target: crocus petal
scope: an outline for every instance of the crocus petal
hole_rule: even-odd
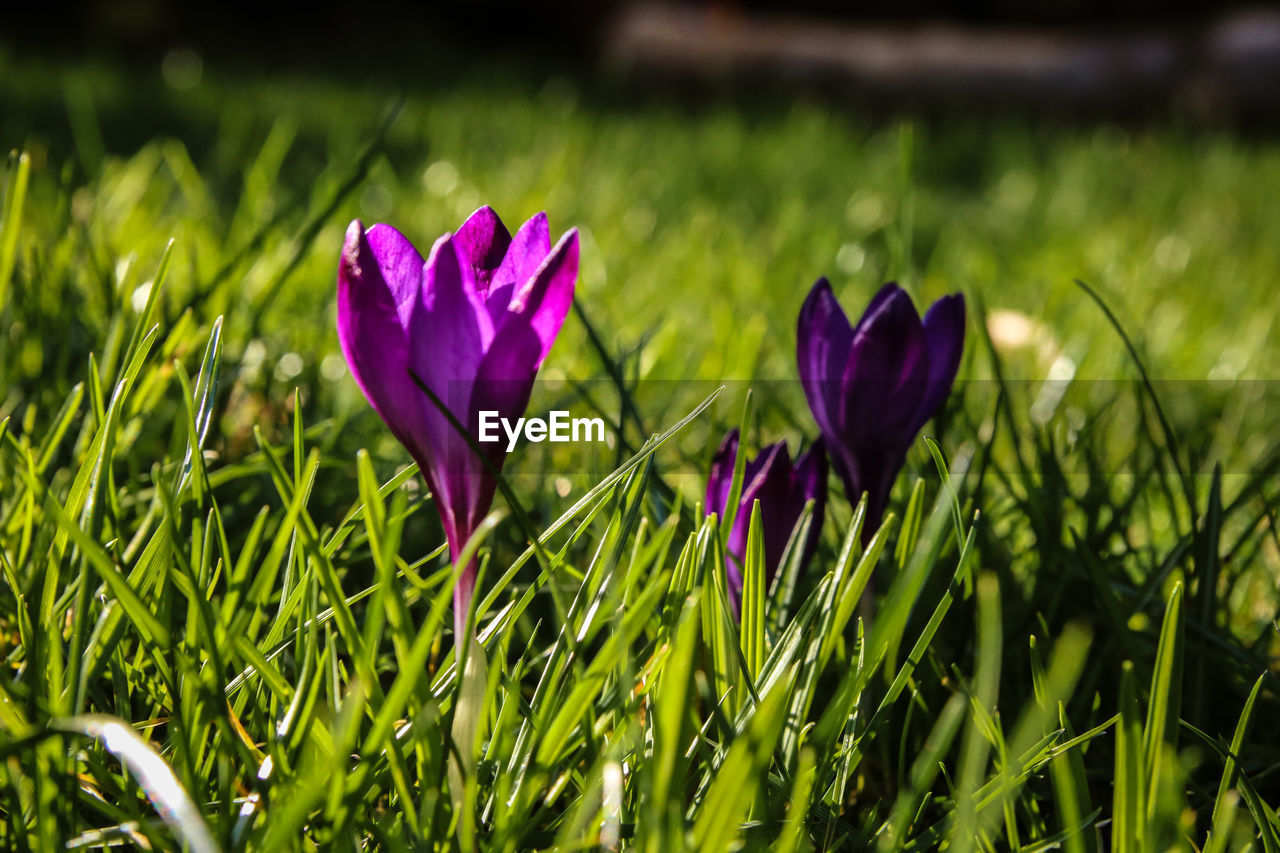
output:
[[[771,581],[779,565],[792,531],[803,507],[803,501],[793,489],[794,477],[789,454],[783,441],[765,449],[757,460],[763,463],[753,480],[753,487],[740,512],[745,517],[744,521],[749,522],[752,502],[759,499],[761,508],[761,522],[765,559],[766,581]],[[749,527],[744,527],[744,536]]]
[[[373,256],[394,299],[402,328],[408,329],[410,317],[422,289],[423,259],[417,250],[403,234],[390,225],[375,224],[364,233]]]
[[[825,446],[823,440],[819,439],[812,444],[809,449],[796,460],[794,477],[797,488],[806,501],[812,499],[820,503],[814,512],[820,512],[825,501],[828,466]]]
[[[480,411],[496,411],[499,417],[514,421],[524,413],[532,390],[535,374],[530,365],[539,352],[540,341],[526,324],[507,323],[494,339],[493,345],[480,361],[473,383],[469,383],[470,396],[459,419],[472,438],[478,438],[479,416]],[[475,448],[449,424],[452,435],[448,438],[446,459],[436,465],[436,473],[442,482],[441,487],[461,528],[469,533],[479,525],[492,503],[497,483],[492,471],[501,471],[506,455],[506,440],[478,445],[486,454],[488,463],[475,454]]]
[[[889,282],[882,286],[872,298],[852,331],[856,335],[862,331],[871,319],[876,316],[890,299],[898,299],[907,296],[896,282]]]
[[[481,411],[491,411],[508,420],[518,420],[528,403],[537,369],[547,354],[571,304],[578,260],[577,232],[572,232],[551,252],[545,216],[535,216],[521,228],[515,241],[492,209],[483,206],[454,233],[438,239],[425,263],[407,239],[387,225],[365,231],[357,221],[348,229],[338,275],[338,333],[355,381],[418,463],[432,492],[455,560],[491,505],[505,455],[502,443],[473,447]],[[476,573],[475,561],[465,567],[454,591],[455,629],[460,636]]]
[[[790,538],[808,500],[815,499],[815,522],[804,545],[802,560],[807,560],[816,544],[821,525],[826,492],[826,459],[820,443],[805,454],[794,468],[785,442],[780,442],[763,449],[756,457],[745,461],[742,492],[739,498],[734,522],[725,540],[725,575],[729,602],[736,615],[739,611],[743,582],[743,572],[754,504],[759,503],[765,562],[766,582],[771,582],[778,569]],[[740,438],[736,428],[727,434],[713,460],[707,488],[706,513],[724,515]]]
[[[524,223],[511,240],[505,256],[498,268],[494,273],[487,298],[490,312],[496,316],[498,312],[507,312],[515,295],[531,281],[550,252],[551,245],[549,229],[546,214],[540,212]]]
[[[857,502],[864,491],[868,494],[867,521],[863,529],[863,543],[868,542],[878,528],[894,482],[905,461],[906,453],[924,422],[940,408],[955,377],[963,344],[965,304],[959,295],[939,300],[922,321],[906,293],[890,282],[879,290],[851,332],[847,349],[839,325],[831,319],[840,310],[824,281],[818,282],[800,313],[797,364],[813,414],[823,433],[831,463],[844,485],[850,502]],[[829,388],[837,378],[839,388],[833,396]]]
[[[444,235],[434,246],[424,267],[422,297],[418,309],[412,313],[409,326],[410,361],[417,375],[441,397],[460,420],[466,421],[465,407],[470,395],[470,386],[480,361],[492,341],[493,327],[483,305],[467,287],[463,263],[452,236]]]
[[[754,459],[748,460],[744,467],[743,492],[744,499],[755,496],[771,477],[775,477],[778,470],[790,472],[790,457],[785,442],[778,442],[763,449]]]
[[[917,432],[941,407],[952,387],[962,357],[965,329],[965,302],[962,294],[953,294],[937,300],[926,313],[922,323],[927,347],[929,368],[925,390],[915,418],[915,424],[911,432]]]
[[[861,471],[862,476],[861,487],[867,494],[867,510],[861,538],[865,546],[878,530],[888,505],[894,484],[905,463],[906,457],[906,446],[901,448],[887,447],[878,448],[875,452],[865,454]],[[861,498],[861,492],[855,496],[850,493],[850,499],[855,501]]]
[[[576,229],[572,229],[563,236],[524,287],[517,290],[510,307],[511,312],[524,315],[541,341],[541,355],[534,368],[539,367],[548,354],[572,304],[579,266],[579,237]]]
[[[789,484],[791,471],[790,458],[784,441],[764,448],[754,459],[749,459],[744,467],[743,485],[739,513],[736,517],[735,524],[749,522],[752,501],[759,499],[772,498],[780,487],[784,492]]]
[[[478,366],[485,353],[488,316],[463,283],[464,273],[452,237],[448,234],[436,242],[424,267],[422,297],[411,317],[408,333],[409,367],[458,421],[466,424],[470,417],[467,409]],[[466,484],[457,477],[477,473],[482,469],[467,443],[429,397],[414,385],[414,399],[425,411],[418,437],[431,451],[419,462],[443,512],[460,513],[467,507]],[[449,543],[459,548],[464,542]],[[457,517],[460,526],[465,518]],[[469,527],[461,538],[469,535]]]
[[[799,376],[811,410],[817,423],[825,434],[838,434],[840,381],[853,341],[853,331],[846,316],[835,298],[828,280],[824,277],[817,280],[801,308],[797,328],[797,359]]]
[[[513,420],[521,416],[526,409],[536,375],[535,362],[541,351],[541,342],[534,330],[523,318],[513,317],[503,324],[478,366],[469,402],[470,426],[477,429],[479,411],[497,411],[500,416]]]
[[[707,487],[704,511],[708,515],[713,513],[723,520],[732,482],[732,478],[739,445],[739,435],[737,427],[727,433],[712,459]]]
[[[919,316],[906,293],[896,288],[875,305],[875,311],[865,315],[855,335],[842,380],[840,425],[842,433],[859,446],[874,447],[911,443],[913,436],[904,436],[912,424],[924,391],[924,382],[928,369],[923,329]]]
[[[465,271],[469,272],[477,290],[482,294],[487,293],[495,271],[500,267],[511,243],[511,236],[497,214],[488,206],[483,206],[475,211],[458,229],[453,239]]]
[[[754,459],[747,460],[744,469],[742,488],[733,526],[725,544],[727,554],[726,569],[731,603],[736,614],[744,580],[743,571],[748,541],[752,508],[757,498],[761,503],[762,533],[765,539],[767,566],[770,537],[768,521],[785,491],[790,475],[789,459],[784,441],[763,449]]]
[[[802,502],[792,526],[798,521],[804,503],[812,500],[814,504],[808,537],[804,543],[801,561],[806,564],[816,549],[825,518],[825,510],[827,499],[828,464],[826,450],[823,442],[820,438],[796,462],[794,477],[793,492]]]
[[[355,382],[395,436],[421,461],[426,453],[422,437],[425,415],[418,403],[420,395],[408,374],[409,357],[407,336],[401,321],[401,303],[411,305],[416,294],[410,288],[420,287],[421,263],[411,263],[417,251],[393,229],[375,227],[366,233],[359,221],[352,221],[347,231],[338,271],[337,326],[339,341]]]

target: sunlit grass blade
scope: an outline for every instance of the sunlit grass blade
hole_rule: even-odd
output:
[[[10,160],[10,174],[4,197],[3,219],[0,223],[0,311],[4,310],[7,306],[16,257],[18,236],[20,232],[30,172],[30,157],[25,151]]]
[[[850,667],[842,675],[835,694],[829,702],[813,730],[811,740],[820,755],[829,755],[856,704],[864,686],[883,665],[894,663],[912,610],[927,579],[936,566],[950,512],[949,487],[945,484],[922,530],[919,541],[905,570],[899,573],[883,600],[865,645],[867,666]]]
[[[98,741],[125,765],[177,839],[194,853],[219,853],[220,847],[215,841],[200,811],[163,758],[124,721],[103,715],[80,715],[51,721],[51,728],[88,737]]]
[[[191,392],[191,400],[194,410],[193,429],[176,482],[172,490],[179,495],[188,482],[192,472],[193,461],[203,469],[203,462],[197,458],[203,453],[203,449],[213,417],[213,408],[217,393],[222,347],[222,316],[214,321],[195,385]]]
[[[1146,793],[1147,821],[1154,821],[1160,784],[1172,770],[1166,763],[1171,760],[1176,749],[1181,705],[1181,688],[1183,664],[1183,617],[1182,613],[1183,587],[1180,582],[1175,584],[1168,597],[1157,650],[1143,739],[1145,777],[1149,786]]]
[[[747,444],[753,400],[752,393],[749,388],[746,393],[738,429],[738,448],[735,456],[729,492],[725,502],[723,515],[720,526],[721,543],[727,543],[736,522],[743,488],[747,453]]]
[[[591,506],[618,482],[701,414],[723,391],[722,385],[681,419],[661,434],[648,440],[639,451],[590,489],[558,518],[543,530],[541,537],[544,541],[555,534],[586,508]],[[477,609],[478,616],[486,613],[515,576],[516,572],[534,556],[536,547],[531,545],[513,562],[507,571],[491,585],[490,590]]]
[[[1116,727],[1114,791],[1110,849],[1119,853],[1138,853],[1144,849],[1147,821],[1145,798],[1148,787],[1145,772],[1142,736],[1142,723],[1133,664],[1125,660],[1122,669],[1120,687],[1120,712]]]
[[[677,821],[683,810],[685,768],[688,762],[685,755],[692,728],[689,724],[691,708],[689,700],[699,636],[701,595],[696,593],[687,599],[656,688],[651,694],[650,705],[653,716],[652,728],[654,745],[653,761],[649,765],[650,785],[646,813],[645,849],[652,851],[664,850],[662,839],[674,812]]]
[[[746,779],[758,780],[764,778],[774,748],[785,720],[788,696],[794,675],[794,670],[789,677],[779,680],[756,708],[746,731],[734,741],[699,809],[693,829],[693,842],[697,850],[722,850],[728,848],[732,840],[741,836],[741,826],[754,799],[754,786],[743,784]]]
[[[950,841],[956,850],[972,850],[982,837],[977,810],[977,791],[985,775],[990,747],[989,734],[983,732],[981,722],[983,716],[995,712],[1001,671],[1003,636],[999,582],[992,574],[981,574],[977,584],[977,643],[975,657],[975,670],[969,702],[973,711],[964,735],[955,796],[957,805]]]
[[[942,757],[950,748],[965,716],[969,699],[958,692],[944,705],[924,743],[924,747],[912,764],[909,777],[909,786],[899,793],[886,826],[881,831],[878,844],[879,849],[886,852],[899,850],[923,799],[937,777]]]
[[[776,846],[774,847],[775,853],[795,853],[803,848],[808,842],[809,835],[806,822],[816,783],[816,759],[811,750],[803,750],[800,755],[788,804],[787,816]]]
[[[766,603],[769,630],[776,634],[787,621],[795,606],[796,591],[804,561],[805,544],[809,538],[814,519],[815,500],[808,500],[794,529],[791,534],[770,590]]]
[[[1083,761],[1078,749],[1064,749],[1052,758],[1049,768],[1059,813],[1059,823],[1063,848],[1070,853],[1094,853],[1097,849],[1096,834],[1090,830],[1081,831],[1086,816],[1093,811]],[[1040,717],[1041,730],[1048,734],[1056,725],[1063,731],[1063,739],[1070,741],[1074,735],[1070,722],[1066,717],[1062,686],[1054,684],[1043,664],[1036,639],[1032,637],[1030,652],[1034,695]],[[1082,649],[1088,644],[1088,635],[1077,628],[1077,642]]]
[[[740,603],[740,640],[742,653],[746,663],[748,677],[754,683],[758,680],[765,657],[765,562],[762,521],[759,500],[754,500],[751,511],[743,573],[742,599]]]

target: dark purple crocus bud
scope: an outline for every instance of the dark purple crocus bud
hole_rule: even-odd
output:
[[[743,571],[751,513],[755,499],[760,501],[766,580],[770,582],[777,571],[788,542],[807,502],[812,499],[815,503],[808,536],[803,546],[802,561],[807,561],[816,547],[823,520],[827,490],[827,462],[820,439],[792,465],[786,442],[780,442],[765,448],[753,459],[746,461],[737,513],[726,543],[726,570],[730,603],[738,614],[743,581]],[[713,458],[708,479],[705,512],[724,518],[739,447],[739,435],[736,427],[727,434]]]
[[[571,306],[578,269],[579,249],[577,230],[568,231],[552,249],[546,216],[541,212],[525,223],[513,237],[490,207],[481,207],[456,231],[437,240],[425,262],[411,242],[393,227],[379,223],[366,230],[358,220],[348,227],[338,271],[337,322],[339,341],[356,383],[393,433],[414,458],[431,490],[454,560],[491,507],[497,483],[489,468],[415,381],[415,375],[477,439],[480,411],[491,411],[512,421],[524,414],[538,369],[547,355]],[[460,638],[475,584],[476,566],[466,566],[455,590],[455,626]],[[506,454],[503,442],[481,444],[495,471],[501,468]]]
[[[921,320],[908,295],[894,283],[887,284],[876,294],[855,327],[851,326],[824,277],[816,282],[800,311],[797,334],[798,370],[807,399],[850,501],[857,502],[864,491],[868,494],[867,516],[862,535],[865,545],[878,529],[894,482],[905,461],[906,453],[924,424],[941,408],[952,386],[962,354],[965,329],[965,306],[962,294],[947,295],[935,302]]]

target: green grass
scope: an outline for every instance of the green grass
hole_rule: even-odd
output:
[[[41,851],[125,841],[196,850],[366,849],[936,849],[1280,849],[1275,623],[1280,452],[1275,432],[1273,282],[1280,260],[1280,148],[1212,133],[967,119],[872,123],[816,103],[620,104],[563,79],[535,82],[502,72],[416,88],[396,111],[392,90],[321,80],[208,77],[182,94],[141,72],[65,68],[0,56],[0,131],[25,156],[8,161],[0,226],[0,637],[0,847]],[[530,409],[598,410],[622,430],[609,450],[513,454],[505,472],[540,535],[533,547],[503,504],[482,531],[477,647],[459,680],[450,625],[452,575],[429,494],[343,369],[333,325],[337,251],[350,218],[394,223],[422,246],[483,202],[514,223],[540,209],[585,237],[577,307],[551,354]],[[861,510],[837,495],[813,564],[766,591],[750,558],[742,630],[725,603],[719,527],[695,514],[711,452],[752,394],[751,443],[816,435],[794,375],[794,318],[808,286],[824,273],[855,315],[882,280],[900,279],[920,303],[962,289],[972,306],[966,360],[948,410],[910,457],[887,523],[863,550]],[[869,622],[858,610],[865,588],[876,592]]]

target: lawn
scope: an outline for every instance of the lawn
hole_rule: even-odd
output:
[[[959,115],[872,119],[808,97],[668,99],[620,94],[609,83],[504,69],[426,78],[409,90],[318,75],[278,78],[204,70],[200,81],[94,64],[80,68],[0,54],[0,138],[9,149],[0,217],[0,565],[0,847],[39,851],[120,843],[195,850],[638,848],[643,849],[1046,849],[1280,849],[1280,695],[1274,680],[1280,481],[1274,283],[1280,264],[1280,145],[1223,131]],[[609,422],[608,445],[519,447],[503,470],[514,497],[483,531],[477,619],[488,681],[455,677],[451,567],[430,493],[349,375],[335,334],[337,263],[349,221],[393,223],[423,250],[485,203],[513,226],[545,209],[554,235],[577,226],[583,250],[574,306],[534,387],[530,414],[565,408]],[[920,307],[959,290],[969,305],[964,359],[947,406],[910,451],[883,529],[863,548],[863,514],[835,480],[816,555],[762,597],[763,621],[739,621],[725,604],[721,536],[699,513],[711,456],[727,429],[743,423],[750,451],[786,438],[793,451],[819,434],[796,376],[796,314],[820,275],[855,319],[883,281],[899,281]]]

